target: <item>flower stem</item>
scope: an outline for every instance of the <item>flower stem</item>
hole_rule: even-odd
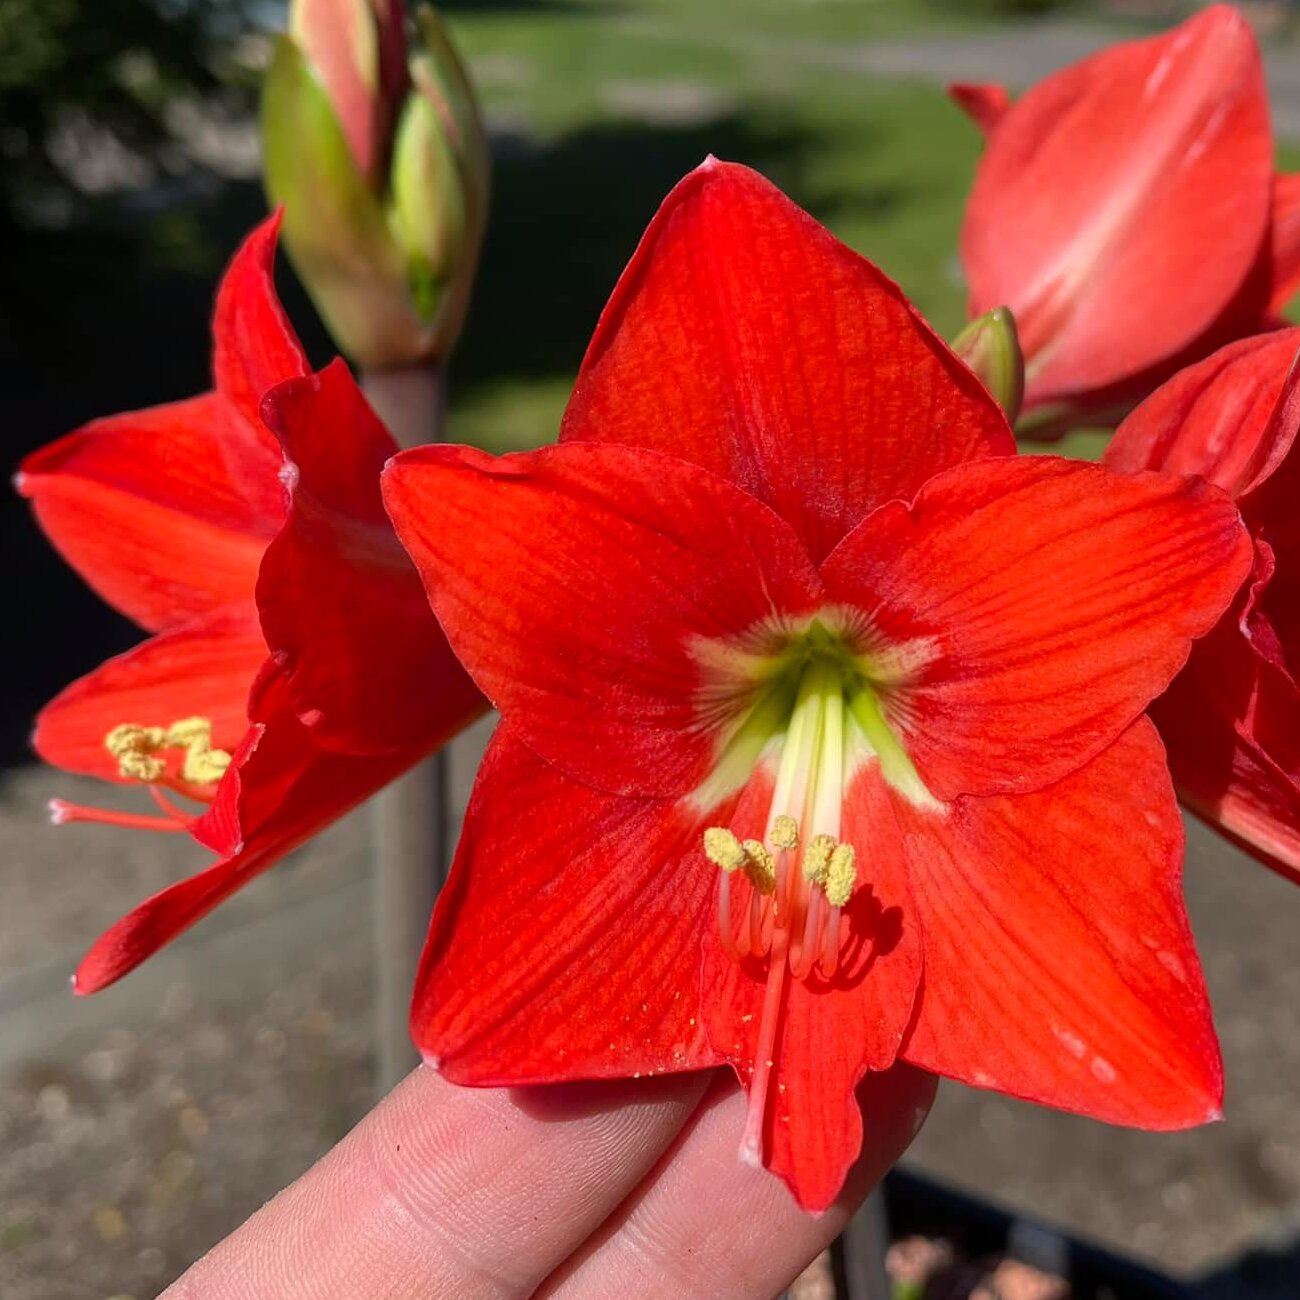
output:
[[[877,1185],[847,1224],[840,1239],[846,1286],[846,1300],[889,1300],[891,1290],[885,1265],[886,1254],[889,1242],[889,1230],[882,1188]],[[872,1118],[868,1115],[865,1122],[870,1123]]]
[[[405,773],[373,799],[376,1082],[379,1093],[384,1095],[418,1063],[408,1027],[410,999],[432,909],[448,870],[448,755],[445,749]],[[445,405],[443,373],[433,366],[365,372],[362,389],[400,446],[409,447],[442,440]]]

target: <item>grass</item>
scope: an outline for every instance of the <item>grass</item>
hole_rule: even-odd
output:
[[[554,438],[567,393],[600,309],[658,203],[675,182],[709,152],[758,167],[845,240],[894,276],[940,331],[952,333],[962,320],[962,293],[955,253],[962,204],[979,150],[977,133],[931,84],[877,81],[845,70],[827,53],[941,20],[949,29],[958,20],[917,0],[899,3],[865,0],[742,0],[705,5],[693,0],[641,0],[640,4],[574,0],[569,3],[472,5],[453,11],[455,35],[470,60],[499,143],[492,223],[475,303],[453,376],[450,436],[500,450],[535,445]]]
[[[658,203],[675,182],[708,153],[756,166],[848,243],[895,277],[935,327],[950,338],[963,320],[963,296],[956,247],[964,201],[981,147],[978,134],[933,83],[884,80],[846,70],[854,46],[910,32],[972,28],[991,22],[994,5],[960,6],[947,0],[482,0],[462,0],[451,12],[456,36],[471,63],[499,142],[492,221],[473,312],[453,373],[450,437],[503,451],[551,441],[597,315]],[[1051,449],[1092,459],[1101,453],[1105,436],[1083,431]],[[1300,167],[1300,150],[1282,149],[1281,165]]]

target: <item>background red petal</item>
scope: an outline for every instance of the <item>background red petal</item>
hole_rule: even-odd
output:
[[[73,981],[79,994],[94,993],[121,978],[240,889],[424,756],[424,752],[396,752],[377,758],[331,755],[317,748],[293,714],[283,680],[270,671],[254,694],[252,727],[218,790],[212,808],[190,828],[199,843],[225,850],[217,862],[145,900],[100,937],[82,960]]]
[[[1267,257],[1274,152],[1259,50],[1244,18],[1228,5],[1215,5],[1164,35],[1117,44],[1040,82],[1007,110],[979,166],[962,231],[962,255],[970,286],[971,316],[1006,304],[1014,310],[1027,360],[1027,409],[1114,384],[1180,352],[1210,328],[1236,298],[1257,261]],[[1269,290],[1265,274],[1257,303],[1241,305],[1244,329],[1263,314]]]
[[[1270,308],[1276,312],[1283,311],[1300,286],[1300,173],[1275,175],[1271,211],[1271,291]]]
[[[1010,106],[1011,98],[1005,86],[998,84],[954,83],[947,87],[948,95],[971,119],[986,136],[992,133]]]
[[[1292,410],[1300,391],[1300,372],[1292,372],[1300,345],[1300,328],[1290,328],[1233,342],[1202,361],[1183,370],[1158,389],[1123,421],[1108,445],[1102,463],[1123,473],[1154,469],[1177,474],[1198,474],[1239,498],[1269,476],[1291,450],[1300,420],[1300,410]]]
[[[247,236],[227,268],[218,291],[213,320],[214,346],[213,366],[216,390],[232,403],[275,459],[275,442],[262,428],[259,409],[263,396],[278,382],[307,375],[310,371],[303,349],[276,295],[274,283],[274,261],[281,216],[277,210]]]
[[[18,490],[32,501],[38,521],[60,553],[107,602],[151,631],[174,627],[227,605],[250,600],[263,550],[283,518],[282,492],[272,470],[272,484],[280,495],[274,512],[267,514],[247,491],[248,481],[235,473],[228,452],[231,437],[240,438],[239,419],[223,398],[210,394],[189,400],[98,420],[32,454],[24,461],[18,479]]]
[[[114,780],[119,779],[118,761],[107,752],[104,742],[109,731],[121,724],[164,726],[195,715],[211,719],[213,746],[233,752],[247,729],[247,703],[250,689],[267,653],[251,608],[242,617],[221,613],[156,636],[105,663],[66,688],[39,713],[32,746],[45,761],[64,769]]]
[[[390,749],[440,743],[487,709],[487,704],[458,663],[432,613],[422,583],[385,513],[380,490],[380,472],[397,447],[355,384],[345,364],[338,359],[318,375],[280,385],[267,399],[267,417],[282,441],[288,469],[289,512],[283,529],[265,551],[256,593],[264,632],[292,693],[295,709],[316,743],[345,753],[381,753]]]

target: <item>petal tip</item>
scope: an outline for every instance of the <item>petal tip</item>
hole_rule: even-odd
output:
[[[49,819],[51,824],[57,826],[66,824],[70,819],[70,807],[64,799],[52,798],[46,802]]]
[[[1253,34],[1253,30],[1245,17],[1234,4],[1216,3],[1208,6],[1189,21],[1202,23],[1206,25],[1219,25],[1225,30],[1245,31]]]

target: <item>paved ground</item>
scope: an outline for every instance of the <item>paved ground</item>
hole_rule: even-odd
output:
[[[1023,88],[1055,70],[1095,52],[1115,39],[1115,31],[1066,20],[1052,20],[1019,28],[973,36],[878,42],[839,54],[847,66],[855,66],[866,72],[895,76],[912,75],[944,81],[992,81]],[[1265,57],[1274,125],[1279,134],[1288,137],[1300,136],[1300,61],[1293,46],[1266,49]]]
[[[877,77],[912,78],[944,84],[958,81],[1003,83],[1014,90],[1024,88],[1052,72],[1100,50],[1117,39],[1115,27],[1064,18],[1050,18],[1002,27],[981,33],[917,36],[868,42],[831,42],[785,38],[778,43],[768,36],[738,34],[727,37],[728,45],[758,54],[769,52],[783,59]],[[1274,127],[1280,138],[1300,139],[1300,61],[1293,43],[1266,44],[1265,59]]]
[[[124,1295],[142,1300],[336,1140],[367,1105],[370,990],[364,812],[264,879],[115,989],[85,1002],[67,993],[66,976],[84,941],[138,898],[194,864],[190,846],[179,839],[44,824],[42,804],[54,791],[77,799],[102,791],[35,768],[11,772],[0,787],[0,844],[5,862],[0,911],[0,1292],[8,1300],[95,1300]],[[1171,1137],[1127,1133],[949,1085],[910,1159],[912,1166],[1189,1276],[1217,1268],[1265,1234],[1290,1235],[1300,1200],[1300,1109],[1294,1103],[1294,1080],[1300,1073],[1300,966],[1295,962],[1300,893],[1195,831],[1187,887],[1217,1009],[1229,1070],[1228,1121],[1209,1129]],[[462,804],[477,748],[468,743],[455,764],[455,798]]]

